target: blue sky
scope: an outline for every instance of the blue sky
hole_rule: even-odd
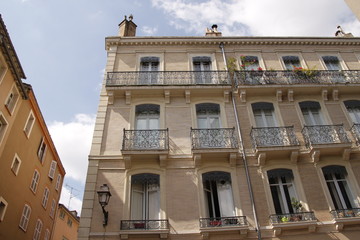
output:
[[[304,0],[300,1],[278,0],[130,0],[2,0],[0,7],[1,13],[9,32],[27,78],[25,82],[33,86],[39,104],[67,173],[64,183],[61,201],[67,206],[70,194],[66,185],[74,187],[75,196],[71,201],[70,208],[80,211],[87,166],[87,157],[90,148],[93,128],[99,97],[100,88],[106,62],[105,37],[117,35],[118,24],[124,19],[124,15],[133,14],[138,36],[203,36],[206,28],[215,23],[219,25],[218,30],[223,32],[223,36],[333,36],[340,24],[346,32],[351,32],[356,36],[360,36],[360,23],[348,8],[344,0]]]

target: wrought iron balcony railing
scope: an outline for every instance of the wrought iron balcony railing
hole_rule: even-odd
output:
[[[352,133],[355,139],[357,144],[360,144],[360,124],[355,123],[350,130]]]
[[[351,209],[342,209],[334,210],[330,211],[334,219],[345,218],[347,218],[360,217],[360,208],[353,208]]]
[[[238,147],[237,140],[235,136],[235,128],[225,128],[203,129],[191,129],[192,150],[193,149],[206,149],[217,148],[230,149],[234,149]]]
[[[124,135],[123,139],[122,150],[128,151],[135,150],[169,150],[169,140],[168,129],[150,130],[124,130]]]
[[[340,71],[320,70],[309,70],[305,71],[236,71],[235,76],[238,85],[251,85],[274,84],[286,85],[307,84],[340,84],[353,83],[360,84],[360,71],[356,70],[344,70]]]
[[[306,126],[302,129],[302,133],[304,137],[306,146],[309,147],[312,145],[321,144],[345,143],[350,143],[350,141],[348,137],[342,124],[337,124],[339,125],[322,125]]]
[[[246,218],[246,216],[236,216],[232,217],[228,217],[208,218],[200,218],[199,220],[200,224],[200,228],[207,228],[224,227],[243,226],[247,226],[248,224]]]
[[[163,86],[170,85],[230,85],[229,74],[225,71],[134,71],[132,72],[108,72],[107,75],[106,86],[110,87],[113,86],[128,86],[159,85]]]
[[[123,230],[167,230],[169,229],[169,225],[168,220],[165,220],[161,219],[163,220],[122,220],[120,224],[120,229]]]
[[[298,222],[315,221],[316,220],[314,212],[299,212],[297,213],[278,214],[276,214],[270,215],[270,221],[272,224],[285,223],[294,222]]]
[[[253,144],[255,148],[262,147],[273,147],[294,146],[298,146],[299,142],[295,134],[294,127],[292,126],[286,126],[284,127],[266,127],[252,128],[250,133],[252,138]]]

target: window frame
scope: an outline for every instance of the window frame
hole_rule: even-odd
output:
[[[281,66],[284,71],[292,71],[293,69],[288,70],[284,62],[283,57],[290,56],[295,56],[299,58],[300,67],[303,68],[307,68],[307,65],[301,53],[299,52],[279,52],[281,53],[277,53],[278,58]]]
[[[136,106],[146,104],[159,105],[160,107],[159,129],[164,129],[165,123],[165,104],[164,102],[156,101],[134,101],[134,102],[131,107],[130,117],[129,122],[131,123],[130,128],[130,130],[137,130],[136,127],[136,120],[137,122],[136,115]]]
[[[44,236],[44,240],[50,240],[50,230],[47,228],[45,231]]]
[[[0,197],[0,221],[1,223],[4,219],[8,205],[8,203],[1,195]],[[3,206],[1,206],[2,203]]]
[[[51,208],[49,214],[49,216],[53,219],[54,219],[56,207],[56,203],[55,199],[52,199]]]
[[[45,157],[47,150],[47,145],[45,141],[45,137],[42,137],[37,153],[37,155],[39,160],[43,165],[45,158]],[[45,145],[44,149],[43,150],[43,145]]]
[[[324,70],[328,70],[328,69],[323,59],[324,56],[334,56],[338,58],[339,62],[341,68],[340,71],[343,70],[348,70],[348,68],[345,62],[342,58],[339,52],[319,52],[321,53],[317,53],[318,57],[319,57],[320,63],[323,69]],[[329,71],[331,71],[330,69]],[[334,71],[336,71],[335,69]]]
[[[342,101],[342,105],[346,118],[347,118],[350,125],[350,127],[354,124],[360,124],[360,104],[360,100],[354,99],[345,99]],[[354,114],[357,121],[354,121],[353,117],[351,116],[348,108],[345,102],[349,102],[347,101],[356,101],[359,105],[357,108],[359,109],[359,114]]]
[[[6,109],[7,109],[10,115],[14,115],[13,114],[16,108],[18,101],[20,97],[19,91],[18,90],[15,84],[13,84],[10,91],[7,96],[4,104]]]
[[[265,65],[263,60],[262,55],[261,53],[251,52],[243,52],[236,57],[237,61],[239,64],[239,69],[241,69],[241,67],[243,64],[241,60],[242,57],[251,56],[257,57],[259,66],[263,71],[265,69]],[[244,69],[246,70],[244,71],[252,71],[251,69],[249,70]],[[259,69],[254,69],[252,70],[256,71]]]
[[[55,189],[56,191],[60,191],[59,190],[61,183],[62,177],[60,173],[58,173],[56,182]]]
[[[45,187],[44,190],[42,200],[42,206],[46,209],[50,193],[50,191],[48,187]]]
[[[196,127],[200,129],[209,129],[213,128],[209,125],[211,125],[210,120],[216,118],[219,126],[216,128],[222,128],[221,109],[221,108],[220,104],[216,103],[208,102],[202,102],[204,103],[199,103],[195,104],[196,120]],[[208,104],[217,105],[219,112],[216,114],[212,114],[209,112],[207,110],[205,114],[198,114],[197,107],[203,105]],[[205,118],[206,118],[206,127],[200,127],[199,120],[200,118],[198,117]]]
[[[15,154],[11,165],[11,169],[12,171],[15,175],[16,176],[17,176],[21,166],[22,161],[21,160],[17,154],[16,152]],[[18,162],[16,168],[17,169],[14,169],[15,163],[17,159]]]
[[[326,107],[321,100],[317,99],[302,99],[295,102],[295,109],[297,110],[298,116],[303,127],[306,126],[312,126],[305,123],[305,118],[304,118],[302,110],[300,106],[300,103],[305,102],[315,102],[319,103],[320,107],[320,111],[323,123],[323,125],[332,125],[332,123],[331,118],[330,118]]]
[[[198,57],[209,57],[211,61],[211,67],[210,71],[218,71],[217,62],[215,57],[215,53],[197,52],[199,53],[188,53],[189,70],[191,71],[195,71],[194,69],[193,62],[193,58]]]
[[[19,224],[19,226],[25,233],[27,230],[27,229],[30,219],[32,209],[31,208],[28,204],[25,204],[23,209]]]
[[[37,219],[36,224],[34,230],[33,240],[38,240],[40,239],[43,225],[43,222],[39,219]]]
[[[154,52],[150,52],[148,53],[137,53],[136,56],[136,60],[135,71],[141,71],[141,59],[145,57],[155,57],[159,58],[159,66],[157,71],[164,71],[164,53]]]
[[[1,144],[4,138],[9,125],[6,119],[6,118],[2,112],[0,110],[0,144]]]
[[[32,131],[32,129],[35,123],[36,119],[34,114],[32,110],[31,110],[29,114],[23,130],[27,138],[30,138],[30,135]]]
[[[0,56],[0,85],[5,77],[6,73],[8,69],[7,65],[3,58],[3,56]]]
[[[31,191],[35,194],[36,194],[37,189],[40,179],[41,175],[40,177],[40,172],[36,169],[35,168],[34,172],[31,182],[30,187]]]
[[[57,161],[53,160],[52,161],[50,165],[48,176],[52,181],[54,177],[56,172],[57,165]]]

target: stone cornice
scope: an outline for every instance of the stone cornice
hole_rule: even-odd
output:
[[[295,45],[327,45],[334,46],[332,45],[340,46],[338,45],[347,46],[360,46],[360,38],[350,38],[328,37],[121,37],[116,36],[112,37],[106,37],[106,49],[109,49],[110,46],[135,45],[210,45],[218,45],[222,42],[226,45]]]

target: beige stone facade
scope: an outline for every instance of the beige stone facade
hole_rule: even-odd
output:
[[[52,239],[57,240],[75,240],[77,239],[79,224],[79,218],[76,211],[71,211],[66,208],[63,204],[59,204],[56,218],[55,223],[54,232],[52,238]]]
[[[360,233],[359,189],[360,173],[359,131],[360,115],[360,38],[234,37],[222,37],[218,34],[205,37],[138,37],[116,36],[106,38],[107,62],[90,156],[78,239],[294,239],[356,239]],[[112,195],[106,209],[109,213],[108,225],[102,226],[103,214],[96,194],[104,183],[108,185]],[[235,62],[235,73],[233,66],[228,72],[224,59]]]
[[[349,7],[353,12],[359,20],[360,22],[360,3],[356,0],[345,0],[345,1]]]
[[[22,82],[25,77],[5,26],[0,15],[0,54],[0,161],[0,239],[50,239],[54,224],[54,219],[61,192],[62,182],[65,172],[50,136],[31,86]]]

